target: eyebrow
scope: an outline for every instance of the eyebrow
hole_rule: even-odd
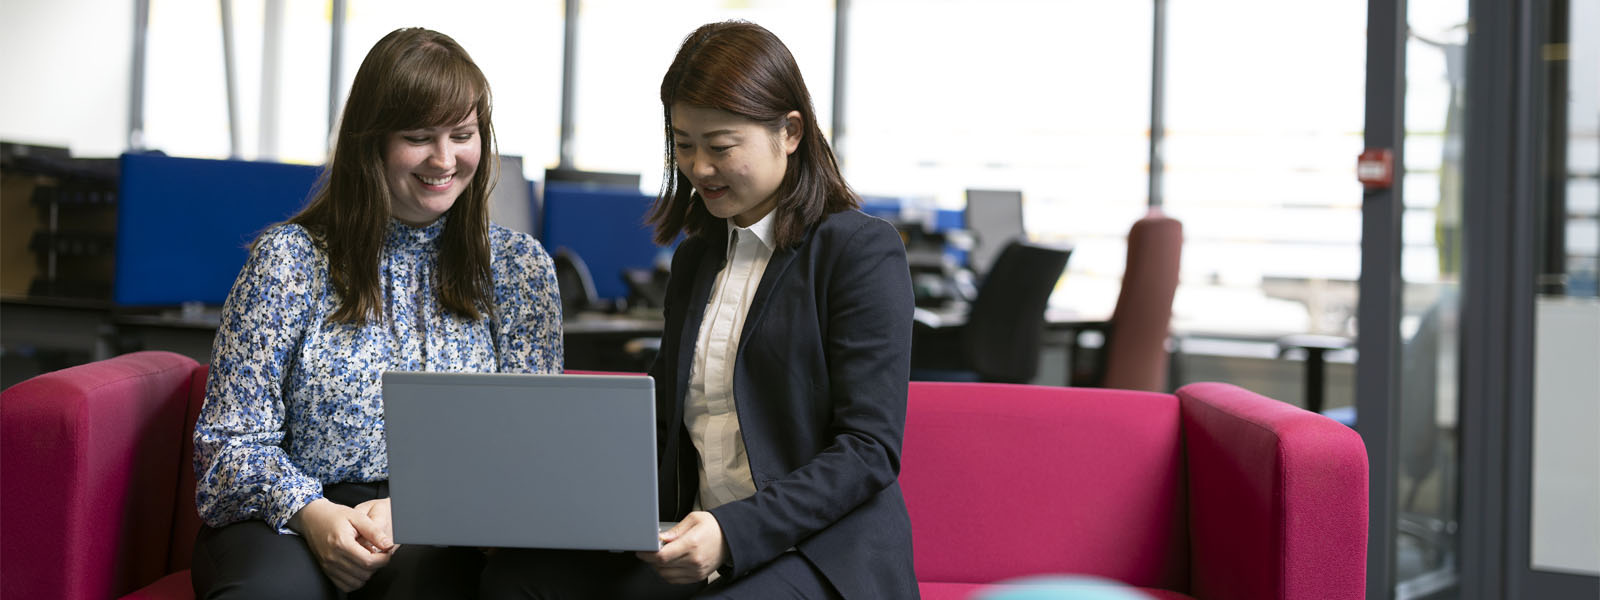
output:
[[[703,137],[712,137],[720,135],[734,135],[738,133],[732,129],[720,129],[705,133]],[[673,128],[674,135],[689,137],[693,137],[693,135],[681,129]]]

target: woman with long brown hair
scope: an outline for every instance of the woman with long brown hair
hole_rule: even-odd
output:
[[[203,407],[195,431],[196,501],[204,524],[193,553],[193,581],[197,598],[260,598],[415,597],[474,597],[484,557],[477,549],[395,546],[390,525],[381,387],[383,370],[560,372],[562,363],[560,307],[552,262],[535,239],[488,222],[488,202],[496,165],[489,84],[465,51],[447,35],[411,27],[391,32],[372,48],[355,76],[339,128],[336,145],[319,190],[301,214],[260,234],[223,308]]]
[[[649,215],[660,244],[688,234],[673,256],[660,353],[650,373],[656,381],[660,499],[663,520],[676,521],[659,551],[630,556],[602,552],[504,551],[491,558],[484,577],[484,597],[587,598],[700,597],[725,598],[916,598],[909,522],[897,479],[907,396],[913,301],[905,250],[894,226],[858,211],[858,197],[846,184],[817,121],[809,93],[792,56],[776,35],[750,22],[726,22],[704,25],[686,38],[661,83],[667,171],[661,194]]]

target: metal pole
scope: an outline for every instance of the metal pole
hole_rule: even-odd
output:
[[[332,0],[330,47],[330,58],[326,139],[330,154],[335,139],[341,105],[343,38],[347,4],[346,0]]]
[[[576,74],[578,23],[580,4],[579,0],[564,0],[564,36],[562,78],[562,98],[560,110],[559,157],[558,168],[569,169],[575,168],[574,157]]]
[[[1163,175],[1164,171],[1163,150],[1165,128],[1164,117],[1166,10],[1167,0],[1153,0],[1152,71],[1151,79],[1148,196],[1148,205],[1154,209],[1163,206]]]
[[[277,146],[280,70],[284,11],[283,0],[266,0],[263,7],[264,19],[258,141],[258,158],[262,160],[275,160],[279,154]]]
[[[149,16],[149,0],[136,0],[135,5],[132,62],[131,68],[129,112],[127,146],[130,151],[138,152],[144,149],[144,86]]]
[[[846,114],[847,102],[846,98],[847,82],[849,15],[851,4],[850,0],[835,0],[835,26],[832,99],[832,145],[835,156],[842,166],[844,162],[846,129]]]
[[[1366,597],[1373,600],[1393,598],[1395,591],[1396,484],[1399,410],[1398,377],[1402,239],[1401,230],[1404,172],[1404,110],[1407,0],[1369,0],[1368,6],[1364,148],[1391,150],[1394,169],[1391,188],[1366,190],[1363,195],[1360,288],[1358,307],[1357,420],[1369,457],[1369,524]]]
[[[242,143],[240,139],[235,66],[235,58],[233,48],[232,15],[232,0],[219,0],[221,15],[221,25],[227,110],[229,125],[230,157],[235,158],[242,156]]]

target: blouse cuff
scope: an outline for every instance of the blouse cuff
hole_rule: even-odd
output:
[[[303,508],[312,502],[323,497],[321,484],[309,478],[304,478],[285,482],[270,492],[270,505],[265,516],[268,523],[274,527],[280,534],[297,534],[287,527],[289,520]]]

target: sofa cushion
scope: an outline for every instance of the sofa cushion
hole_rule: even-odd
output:
[[[991,384],[912,382],[900,480],[914,529],[913,540],[917,574],[922,581],[984,583],[1033,574],[1066,572],[1096,575],[1138,586],[1188,590],[1187,529],[1177,400],[1172,394]]]
[[[192,600],[194,597],[190,574],[188,569],[170,574],[149,585],[121,598],[121,600]]]

